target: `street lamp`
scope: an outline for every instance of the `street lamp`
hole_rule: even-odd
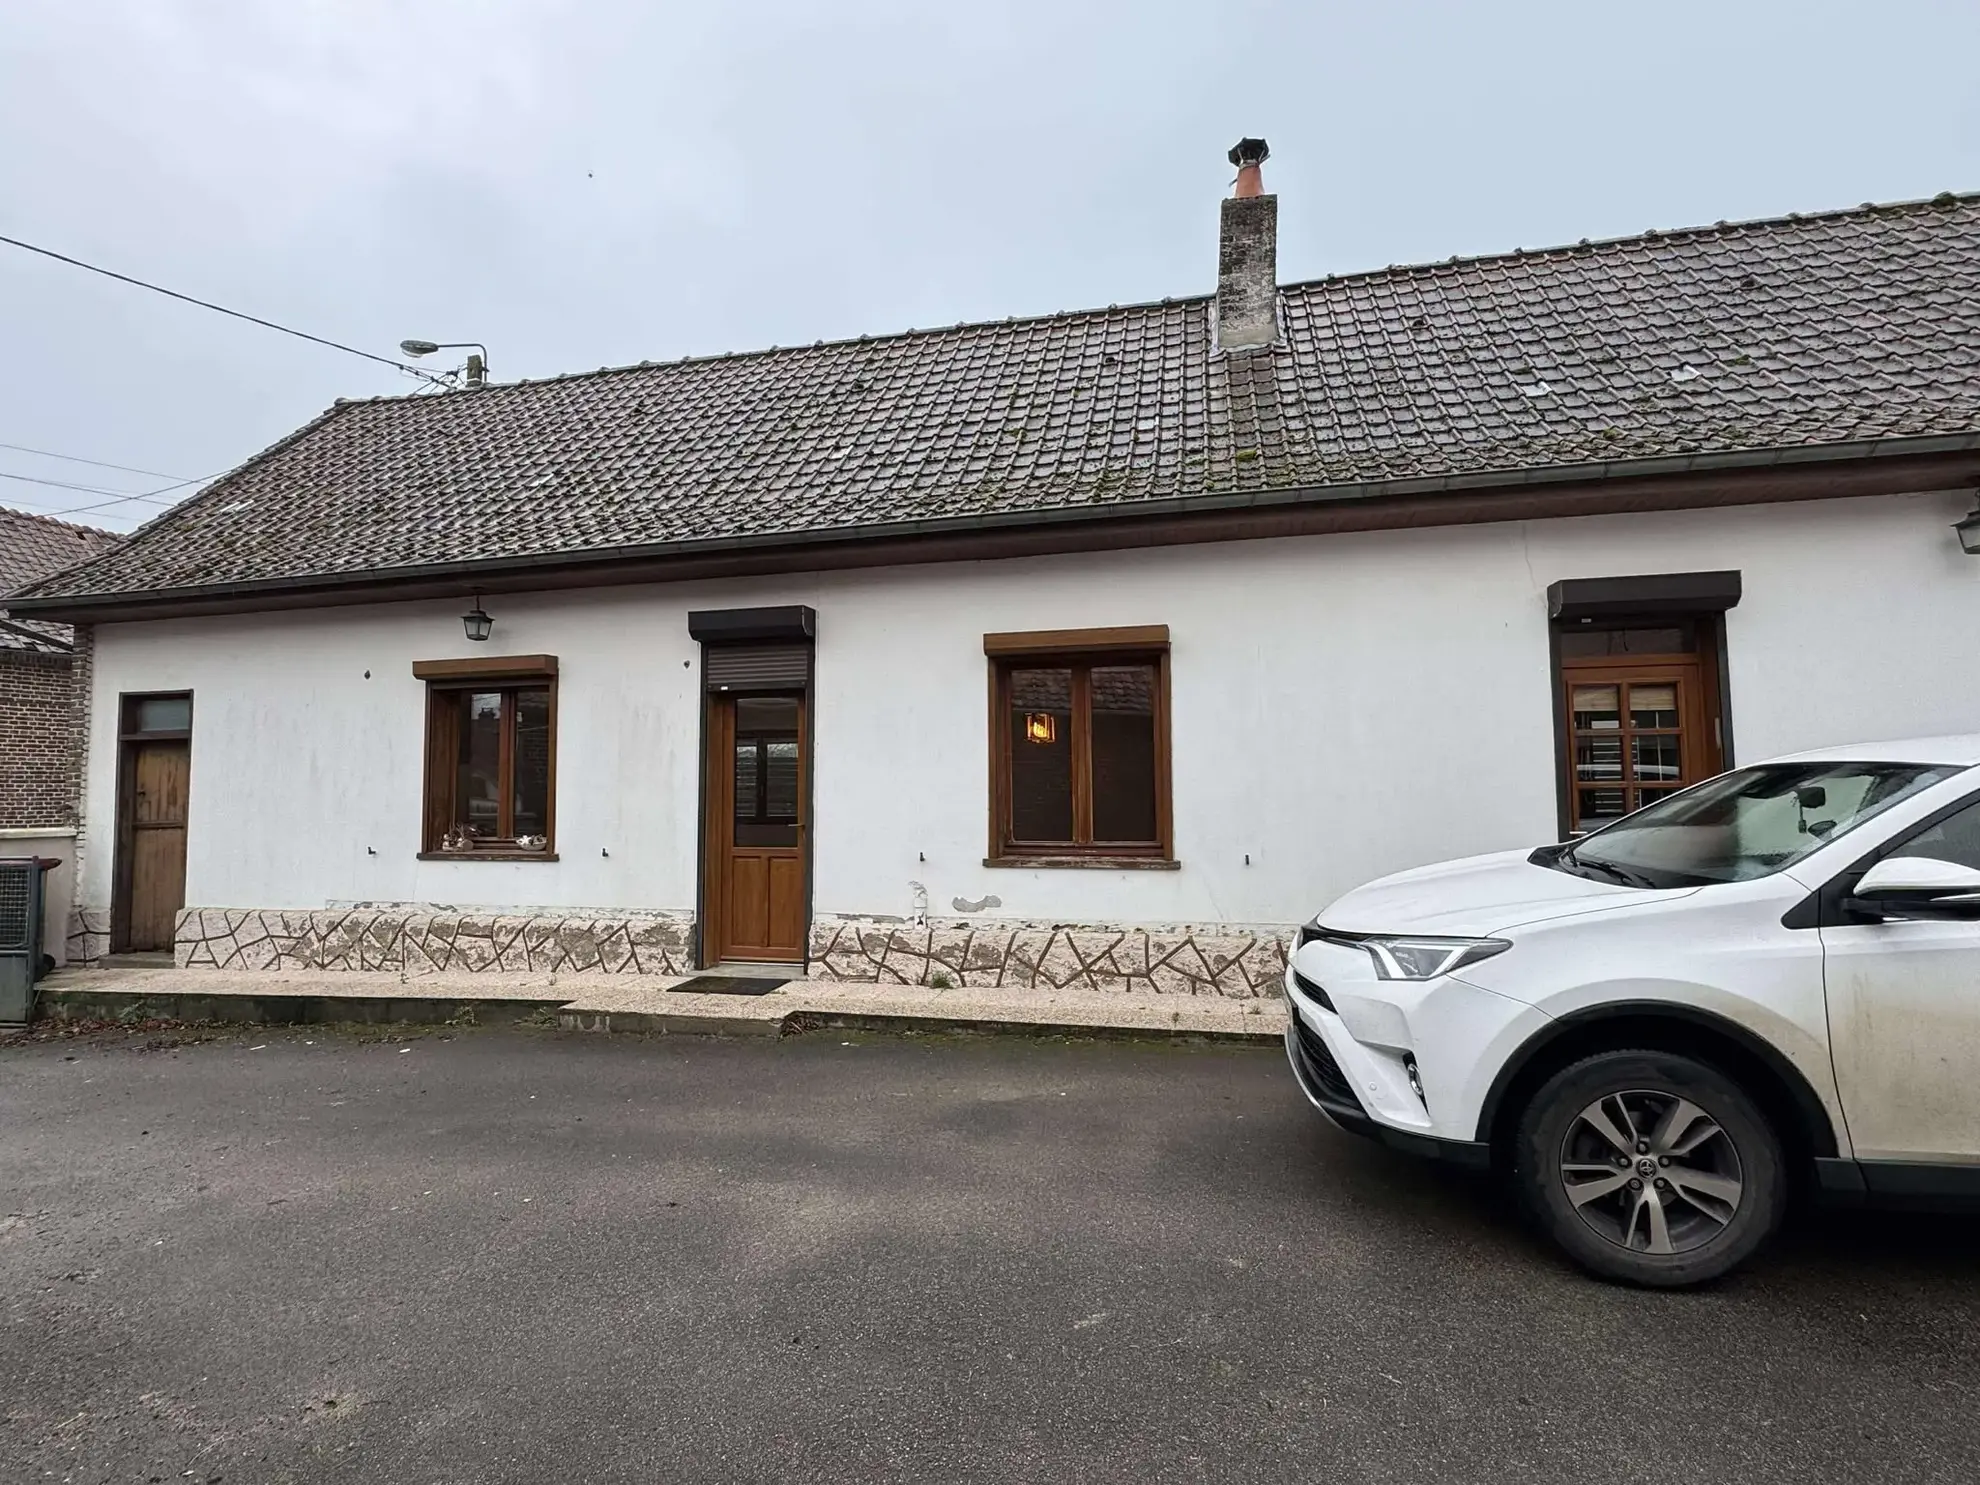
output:
[[[488,354],[485,346],[479,343],[439,343],[418,339],[407,339],[400,342],[399,350],[411,357],[418,358],[447,349],[469,349],[480,353],[467,357],[466,380],[468,386],[476,388],[484,386],[488,367]]]

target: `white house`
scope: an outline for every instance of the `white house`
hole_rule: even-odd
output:
[[[1417,862],[1556,839],[1746,758],[1852,738],[1980,729],[1980,570],[1954,530],[1980,482],[1980,196],[1690,230],[1277,285],[1273,196],[1257,194],[1258,142],[1247,142],[1213,296],[639,367],[435,395],[342,403],[108,553],[9,602],[17,613],[78,625],[94,667],[75,957],[170,946],[187,965],[675,970],[720,961],[785,961],[838,977],[1275,994],[1285,928],[1360,879]]]

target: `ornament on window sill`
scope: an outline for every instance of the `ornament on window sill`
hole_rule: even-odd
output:
[[[525,834],[517,837],[515,843],[519,850],[534,852],[543,851],[547,846],[547,836],[540,834]]]
[[[440,846],[442,851],[451,852],[467,852],[475,849],[475,838],[470,828],[466,826],[457,826],[442,836]]]

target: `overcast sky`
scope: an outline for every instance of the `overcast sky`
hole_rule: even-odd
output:
[[[1980,5],[1973,0],[1665,0],[1657,5],[1529,0],[1091,0],[697,0],[6,0],[0,38],[0,232],[384,355],[405,337],[487,342],[497,379],[1206,291],[1213,285],[1217,202],[1232,178],[1223,152],[1243,133],[1270,139],[1267,185],[1281,196],[1281,279],[1980,186]],[[233,466],[342,397],[402,394],[414,386],[398,372],[185,306],[0,245],[0,442],[197,478]],[[0,449],[0,471],[125,493],[165,481]],[[55,512],[102,504],[103,495],[0,478],[0,502]],[[126,530],[162,507],[130,501],[74,517]]]

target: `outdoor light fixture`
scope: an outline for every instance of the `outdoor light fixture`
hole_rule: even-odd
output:
[[[482,610],[477,595],[472,609],[462,617],[467,639],[471,641],[482,642],[488,639],[492,630],[493,621],[491,616]]]
[[[468,357],[466,368],[466,382],[469,387],[478,388],[485,384],[488,367],[488,354],[485,346],[479,343],[439,343],[418,339],[405,339],[398,345],[403,354],[416,358],[447,349],[467,349],[480,353]]]
[[[1025,720],[1025,736],[1028,741],[1039,744],[1050,744],[1056,740],[1056,717],[1050,713],[1027,713]]]
[[[1976,508],[1954,524],[1953,528],[1958,536],[1962,549],[1966,554],[1980,556],[1980,496],[1976,496]]]

